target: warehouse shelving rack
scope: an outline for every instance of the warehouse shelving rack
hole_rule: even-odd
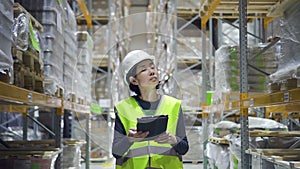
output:
[[[201,26],[203,30],[205,30],[207,21],[211,18],[218,18],[239,19],[240,41],[240,100],[231,102],[224,104],[224,108],[232,109],[234,108],[240,110],[241,134],[241,160],[242,168],[250,168],[250,160],[249,155],[245,153],[249,146],[248,114],[248,110],[252,105],[249,103],[257,104],[261,104],[259,105],[269,107],[273,104],[278,104],[272,102],[274,98],[284,99],[276,95],[259,96],[255,98],[248,98],[248,94],[247,67],[249,66],[247,63],[247,20],[252,19],[259,18],[263,20],[263,28],[267,28],[269,22],[270,22],[276,17],[282,15],[285,9],[296,1],[292,0],[227,0],[201,0],[199,14],[201,18]],[[206,51],[206,47],[204,44],[202,50],[203,58],[202,62],[203,72],[203,79],[202,83],[204,87],[202,91],[202,105],[203,114],[202,112],[203,124],[203,138],[204,142],[203,147],[205,153],[208,138],[208,134],[207,132],[209,112],[213,109],[220,108],[219,105],[206,106],[206,84],[207,74],[205,57]],[[204,168],[207,168],[207,158],[204,154]],[[262,41],[264,42],[266,38],[262,36]],[[269,102],[262,102],[262,100],[269,100]],[[203,36],[203,45],[206,39]]]
[[[55,134],[55,147],[61,149],[62,149],[62,134],[63,132],[62,123],[64,112],[64,110],[67,110],[75,112],[84,114],[87,116],[86,119],[87,126],[86,129],[86,152],[85,156],[86,160],[86,168],[89,168],[90,150],[90,140],[89,136],[90,128],[90,106],[86,105],[79,104],[62,99],[54,96],[50,96],[22,88],[9,84],[0,81],[0,100],[1,100],[0,104],[0,108],[1,112],[13,112],[22,113],[24,122],[23,125],[23,140],[27,141],[27,118],[28,108],[32,108],[34,106],[49,108],[54,110],[55,117],[53,117],[54,125],[54,130],[53,134]],[[61,160],[60,155],[56,161],[56,168],[61,168]]]

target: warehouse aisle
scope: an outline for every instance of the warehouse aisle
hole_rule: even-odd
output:
[[[114,162],[110,162],[106,163],[91,163],[90,168],[91,169],[114,169]],[[202,163],[196,164],[189,163],[185,163],[184,165],[184,169],[201,169],[203,168],[203,164]],[[85,164],[82,164],[81,169],[85,169]]]

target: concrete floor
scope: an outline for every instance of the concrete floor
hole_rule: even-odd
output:
[[[110,163],[91,163],[90,165],[90,169],[113,169],[115,168],[114,164]],[[184,169],[202,169],[203,167],[202,163],[198,164],[186,163],[184,165]],[[82,163],[81,169],[85,169],[86,168],[84,163],[83,165]]]

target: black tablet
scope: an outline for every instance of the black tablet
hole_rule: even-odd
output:
[[[148,116],[142,117],[137,119],[137,131],[142,131],[144,132],[149,131],[149,133],[146,138],[145,140],[151,140],[155,139],[159,135],[166,131],[167,127],[168,119],[168,115],[159,115],[155,116]]]

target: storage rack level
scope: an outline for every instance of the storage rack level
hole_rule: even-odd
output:
[[[75,112],[82,113],[86,114],[87,118],[87,126],[90,126],[90,106],[77,104],[72,102],[66,101],[64,99],[52,96],[50,96],[40,93],[32,91],[12,85],[5,83],[0,81],[0,112],[15,112],[22,113],[24,118],[23,131],[23,139],[26,140],[27,138],[27,128],[26,117],[28,108],[32,108],[34,106],[50,108],[55,110],[54,122],[55,122],[54,126],[55,142],[55,147],[61,149],[63,144],[62,142],[63,130],[62,125],[64,110],[70,110]],[[86,133],[86,139],[87,143],[86,146],[87,153],[86,154],[86,163],[88,169],[89,167],[89,151],[90,147],[89,140],[90,127],[88,127]],[[56,161],[56,168],[61,168],[61,159],[59,155]]]

